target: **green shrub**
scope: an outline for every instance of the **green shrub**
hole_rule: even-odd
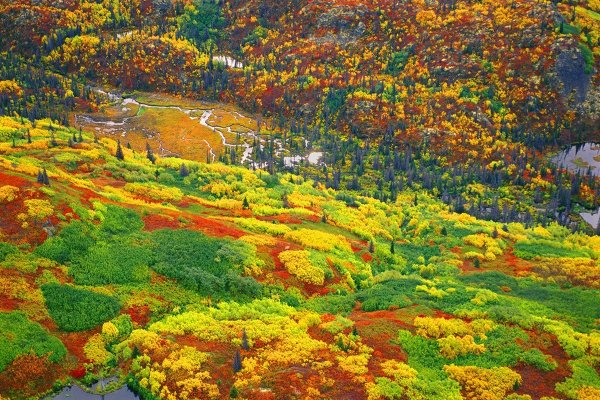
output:
[[[124,208],[112,205],[106,205],[106,210],[103,214],[104,218],[99,227],[101,233],[111,236],[124,236],[138,231],[143,228],[144,224],[139,215],[134,211]]]
[[[36,248],[35,253],[43,257],[48,258],[63,264],[70,261],[83,254],[95,243],[95,227],[91,224],[75,220],[63,228],[58,235],[47,239],[44,243]]]
[[[579,257],[590,258],[589,254],[583,250],[570,249],[554,241],[544,240],[535,240],[530,242],[517,242],[514,247],[514,254],[518,257],[529,260],[538,257],[574,258]]]
[[[325,313],[340,314],[349,313],[354,307],[356,303],[356,297],[352,294],[350,295],[333,295],[317,296],[308,300],[304,303],[304,307],[309,310],[317,312],[321,314]]]
[[[91,329],[113,318],[119,313],[120,305],[116,298],[87,290],[66,285],[52,283],[41,286],[45,301],[50,315],[60,328],[65,331],[82,331]]]
[[[146,282],[149,278],[149,271],[148,266],[151,260],[151,251],[147,248],[125,242],[113,243],[99,242],[83,256],[73,262],[69,272],[74,278],[76,284],[88,285],[120,284]]]
[[[557,368],[557,364],[555,360],[550,356],[543,353],[538,349],[530,349],[519,356],[520,361],[524,362],[537,368],[542,371],[547,372],[555,370]]]
[[[18,251],[17,247],[13,245],[8,243],[0,242],[0,262],[4,261],[8,255],[14,253]]]
[[[572,399],[578,398],[577,391],[586,386],[600,389],[600,377],[596,369],[600,366],[600,362],[596,359],[589,357],[585,357],[581,359],[568,361],[573,372],[571,376],[567,378],[564,382],[561,382],[556,385],[556,391]]]
[[[211,238],[201,233],[187,230],[158,230],[151,235],[152,249],[155,256],[152,267],[156,272],[176,280],[188,289],[195,290],[203,294],[219,298],[230,298],[234,295],[253,298],[259,296],[262,292],[262,286],[252,278],[240,276],[232,267],[239,261],[247,262],[247,254],[243,254],[238,246],[233,246],[225,240]]]
[[[63,359],[66,354],[66,349],[61,341],[47,332],[42,326],[37,323],[30,321],[23,313],[17,312],[6,313],[2,312],[0,315],[0,336],[2,343],[0,346],[0,371],[4,370],[6,366],[19,356],[23,354],[27,354],[31,352],[39,356],[48,355],[49,360],[53,362],[57,362]]]

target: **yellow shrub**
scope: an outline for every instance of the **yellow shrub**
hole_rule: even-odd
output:
[[[33,199],[29,199],[24,202],[27,209],[27,213],[29,217],[34,219],[39,220],[46,218],[52,215],[54,211],[52,204],[47,200]]]
[[[336,248],[343,250],[350,250],[350,246],[346,238],[340,235],[336,235],[316,230],[303,228],[286,233],[285,238],[307,247],[323,251],[330,251]]]
[[[512,390],[516,382],[521,384],[521,376],[517,373],[506,367],[500,367],[488,369],[471,366],[463,366],[447,365],[443,368],[449,375],[453,379],[461,385],[465,399],[470,400],[478,400],[482,399],[491,400],[502,400],[508,391]]]
[[[440,353],[445,357],[449,359],[453,359],[460,355],[464,355],[469,353],[476,354],[482,354],[485,350],[485,345],[474,343],[474,339],[470,334],[463,337],[459,337],[452,335],[437,340],[440,348]]]
[[[394,360],[387,360],[381,364],[381,368],[386,375],[393,377],[395,381],[405,382],[409,382],[414,380],[417,376],[417,371],[405,363]]]
[[[250,218],[235,218],[234,221],[237,225],[244,229],[259,233],[265,233],[276,236],[283,236],[292,229],[286,225],[280,224],[276,224],[269,222],[254,219]]]
[[[16,198],[18,191],[19,193],[19,188],[10,185],[0,186],[0,203],[7,203],[12,201]]]
[[[183,197],[183,193],[178,188],[170,187],[164,187],[152,184],[132,183],[127,183],[123,189],[128,192],[141,196],[148,197],[155,200],[163,201],[176,202],[180,201]]]
[[[588,386],[582,388],[577,391],[577,399],[580,400],[595,400],[600,399],[600,388],[596,388]]]
[[[313,265],[309,258],[310,253],[307,251],[299,250],[297,251],[292,250],[288,251],[285,251],[279,254],[279,258],[284,264],[286,269],[300,280],[307,283],[319,285],[323,285],[325,277],[323,270]]]
[[[113,356],[110,352],[106,351],[105,344],[103,337],[99,334],[94,334],[88,341],[84,347],[84,352],[87,358],[93,362],[99,364],[104,364],[108,362]]]
[[[437,339],[450,336],[460,336],[473,335],[482,338],[486,338],[485,334],[496,326],[492,321],[479,319],[473,321],[469,323],[459,319],[452,319],[425,317],[415,317],[414,324],[416,328],[416,333],[424,337]]]
[[[270,246],[275,244],[276,240],[270,236],[264,235],[245,235],[238,239],[256,246]]]

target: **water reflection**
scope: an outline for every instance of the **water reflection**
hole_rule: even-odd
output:
[[[557,155],[552,160],[557,166],[562,167],[574,172],[578,172],[583,175],[590,174],[594,176],[600,176],[600,144],[596,143],[586,143],[573,146],[564,150]],[[594,212],[584,212],[580,213],[581,217],[594,228],[598,226],[600,215],[600,208]]]
[[[582,174],[587,174],[589,170],[593,176],[600,176],[600,144],[594,143],[586,143],[584,144],[575,145],[563,151],[553,158],[553,162],[560,167],[561,166],[571,171],[578,172]]]
[[[88,400],[138,400],[141,399],[125,385],[113,392],[101,395],[89,393],[85,391],[80,387],[76,385],[71,385],[73,386],[66,387],[58,394],[48,398],[48,400]]]

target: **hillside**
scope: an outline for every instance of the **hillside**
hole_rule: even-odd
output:
[[[561,1],[349,0],[0,0],[0,399],[206,399],[587,400],[600,398],[600,3],[596,0]]]
[[[36,395],[72,378],[91,383],[95,377],[120,374],[146,398],[223,398],[235,393],[243,398],[416,398],[428,399],[491,398],[594,398],[600,389],[597,371],[598,345],[600,237],[572,233],[556,224],[527,229],[519,223],[497,224],[450,211],[446,205],[421,191],[405,191],[394,204],[338,192],[293,174],[273,175],[240,167],[155,157],[155,165],[144,154],[121,147],[123,161],[116,158],[118,144],[109,138],[96,141],[89,134],[41,120],[34,125],[4,116],[0,121],[3,131],[29,129],[29,138],[0,143],[0,199],[3,212],[0,221],[2,335],[9,340],[0,352],[0,394],[15,399]]]

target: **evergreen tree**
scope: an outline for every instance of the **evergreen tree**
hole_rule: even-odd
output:
[[[475,268],[480,268],[480,262],[479,258],[475,258],[473,262]]]
[[[247,351],[250,347],[249,346],[248,340],[247,333],[245,329],[243,329],[242,336],[242,341],[241,345],[242,349]]]
[[[370,253],[374,253],[375,251],[375,245],[372,239],[371,239],[369,243],[369,251]]]
[[[82,132],[82,128],[80,126],[79,131],[78,138],[78,142],[83,142]]]
[[[37,177],[37,183],[43,184],[44,183],[44,179],[43,174],[41,170],[39,170]]]
[[[184,178],[190,175],[189,171],[185,164],[182,163],[180,167],[180,171],[179,172],[180,177]]]
[[[390,252],[391,254],[395,254],[395,243],[393,239],[391,241],[390,248]]]
[[[124,156],[123,151],[122,149],[120,140],[119,139],[117,146],[115,157],[119,160],[124,160]]]
[[[50,185],[49,178],[47,173],[46,168],[43,169],[42,178],[43,182],[41,182],[45,185]]]
[[[238,397],[239,394],[237,388],[234,386],[232,386],[230,390],[230,395],[229,393],[230,398],[234,399]]]
[[[27,129],[27,140],[28,144],[31,144],[32,143],[31,134],[29,129]]]
[[[242,368],[242,361],[240,352],[237,350],[234,356],[233,363],[233,372],[235,373],[239,372]]]
[[[283,208],[290,208],[290,206],[287,193],[285,193],[282,197]]]
[[[249,209],[250,206],[248,201],[246,196],[245,198],[244,196],[243,205],[243,209],[245,210]]]
[[[146,156],[152,163],[153,165],[156,161],[156,158],[153,153],[153,151],[149,144],[150,143],[146,143],[146,149],[147,153]]]

